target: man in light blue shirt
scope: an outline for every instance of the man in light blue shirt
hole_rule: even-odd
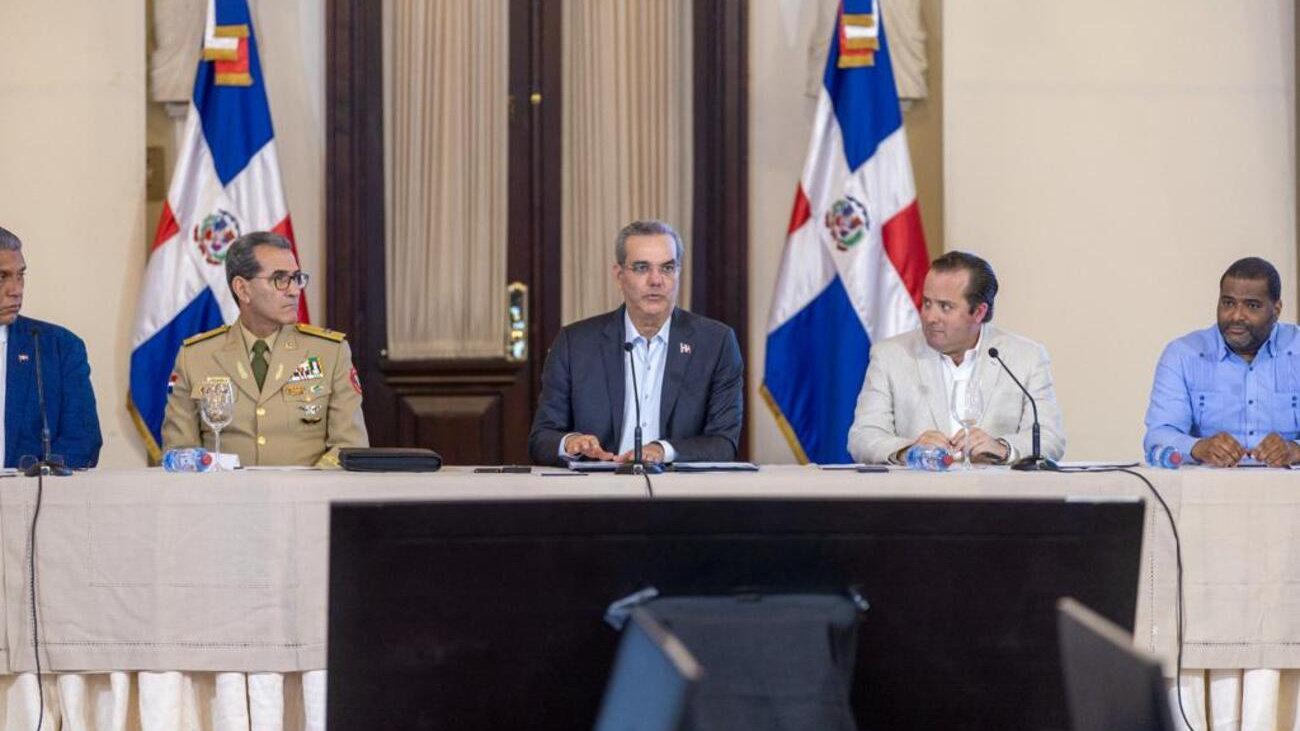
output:
[[[1147,414],[1144,451],[1156,445],[1171,446],[1198,462],[1223,467],[1235,466],[1247,458],[1279,468],[1300,462],[1300,373],[1300,328],[1293,324],[1276,322],[1282,310],[1280,277],[1276,269],[1264,259],[1250,257],[1236,261],[1221,277],[1216,326],[1185,335],[1169,344],[1158,362]]]

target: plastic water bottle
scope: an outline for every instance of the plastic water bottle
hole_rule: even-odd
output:
[[[214,470],[216,466],[216,460],[213,454],[204,448],[192,447],[190,448],[178,448],[169,450],[163,455],[162,464],[165,471],[172,472],[209,472]]]
[[[1147,464],[1153,467],[1167,469],[1177,469],[1183,464],[1183,456],[1178,450],[1171,446],[1153,445],[1148,451],[1146,455]]]
[[[919,445],[915,445],[906,452],[906,464],[910,469],[928,471],[946,471],[953,462],[953,458],[949,452],[941,447],[933,446],[928,447]]]

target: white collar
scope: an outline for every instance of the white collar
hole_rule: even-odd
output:
[[[634,342],[639,338],[643,338],[630,317],[630,315],[625,309],[624,313],[625,331],[625,342]],[[659,339],[666,345],[669,341],[669,335],[672,318],[670,315],[656,334],[647,340],[647,344],[655,339]]]
[[[961,368],[974,361],[977,357],[982,348],[983,338],[985,331],[985,327],[982,323],[980,333],[976,343],[972,348],[965,351],[961,365],[957,365],[949,355],[938,351],[931,348],[931,350],[939,355],[941,362],[954,368]]]

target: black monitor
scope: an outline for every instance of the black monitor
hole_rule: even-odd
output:
[[[601,620],[608,603],[651,585],[666,596],[741,593],[838,593],[856,585],[871,605],[861,624],[852,699],[854,718],[862,729],[936,728],[1009,729],[1065,728],[1068,720],[1056,641],[1055,602],[1073,595],[1130,630],[1135,613],[1143,522],[1142,503],[1050,500],[854,499],[609,499],[335,504],[331,518],[328,717],[331,729],[580,729],[593,727],[620,637]]]
[[[677,731],[682,728],[686,709],[692,692],[703,673],[696,659],[678,638],[661,625],[645,609],[635,608],[625,626],[595,726],[595,731]]]
[[[1132,635],[1070,597],[1059,601],[1059,639],[1073,731],[1175,731],[1170,702],[1158,659],[1134,648]]]

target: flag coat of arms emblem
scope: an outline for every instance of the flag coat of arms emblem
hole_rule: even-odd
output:
[[[830,49],[809,150],[797,192],[769,317],[762,394],[800,462],[850,463],[846,443],[857,399],[865,376],[871,343],[918,327],[922,283],[929,267],[905,133],[882,20],[875,0],[842,0]]]
[[[224,262],[230,246],[240,235],[255,231],[275,231],[293,241],[292,225],[283,192],[270,112],[247,0],[208,0],[203,47],[176,164],[139,295],[132,339],[128,407],[152,457],[160,457],[161,428],[176,354],[185,338],[234,321],[239,311],[226,284]],[[305,295],[299,305],[299,320],[308,321]]]

